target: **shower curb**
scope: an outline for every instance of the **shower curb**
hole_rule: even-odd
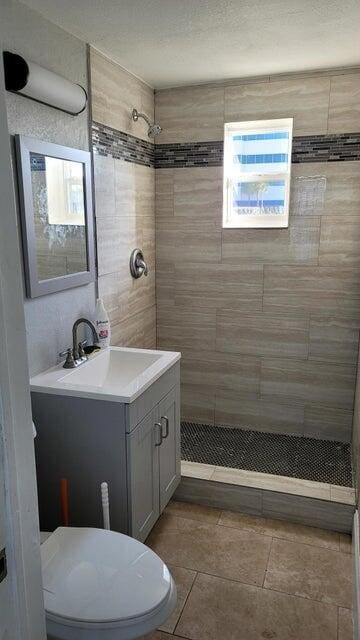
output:
[[[327,529],[344,533],[351,533],[355,509],[355,505],[288,493],[220,482],[192,477],[183,476],[174,496],[175,500],[240,512],[252,515],[288,521],[299,524]]]

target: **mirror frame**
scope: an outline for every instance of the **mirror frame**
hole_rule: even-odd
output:
[[[87,284],[95,280],[94,219],[92,193],[92,183],[91,156],[90,152],[71,148],[47,142],[21,135],[16,135],[15,140],[20,206],[20,212],[26,294],[27,298],[34,298],[75,287]],[[80,162],[84,165],[84,202],[87,258],[88,270],[51,278],[39,281],[37,265],[36,243],[32,187],[30,153],[34,153],[66,160]]]

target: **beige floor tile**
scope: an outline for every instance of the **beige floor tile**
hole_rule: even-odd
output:
[[[344,553],[352,553],[352,536],[344,533],[339,533],[340,539],[340,551]]]
[[[339,486],[331,485],[330,490],[331,497],[331,501],[346,504],[355,505],[355,489],[348,487]]]
[[[177,635],[195,640],[337,640],[337,607],[266,590],[206,575],[199,574],[196,579],[176,630]]]
[[[350,555],[326,549],[317,548],[312,546],[281,540],[273,538],[264,586],[270,589],[315,600],[350,608],[352,601],[352,559]]]
[[[223,511],[218,524],[226,526],[242,528],[247,530],[281,539],[289,540],[335,550],[339,551],[339,534],[335,532],[274,519],[258,517],[229,511]]]
[[[175,516],[197,520],[204,522],[208,522],[213,524],[217,524],[221,514],[221,510],[216,508],[184,502],[174,501],[175,500],[169,502],[166,508],[165,513]]]
[[[167,633],[159,630],[155,630],[152,634],[144,636],[138,640],[182,640],[179,636],[170,634]]]
[[[174,565],[251,584],[262,585],[269,554],[271,539],[248,531],[220,526],[168,515],[163,515],[148,538],[148,543],[165,562]]]
[[[204,464],[185,461],[181,461],[181,475],[187,477],[192,477],[206,480],[210,479],[214,472],[216,467],[211,465]]]
[[[174,611],[166,621],[159,629],[162,631],[169,633],[173,633],[192,587],[196,576],[196,572],[186,569],[169,565],[169,567],[176,585],[177,591],[177,603]]]
[[[343,608],[339,608],[338,613],[338,640],[353,640],[353,626],[352,611],[348,609]]]

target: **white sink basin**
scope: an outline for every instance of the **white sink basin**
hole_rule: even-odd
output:
[[[157,379],[180,359],[181,353],[151,350],[133,349],[118,347],[109,347],[109,348],[93,354],[88,361],[74,369],[64,369],[62,363],[30,379],[31,390],[38,392],[108,400],[129,403],[141,394]]]

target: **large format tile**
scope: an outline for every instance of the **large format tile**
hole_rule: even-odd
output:
[[[203,384],[189,384],[183,383],[181,386],[181,420],[214,425],[215,403],[215,393],[213,389]]]
[[[197,385],[205,385],[210,388],[215,392],[222,390],[235,391],[237,397],[246,395],[246,397],[258,397],[260,386],[260,359],[255,357],[248,356],[244,356],[234,353],[221,353],[217,351],[203,351],[182,349],[181,374],[183,383]]]
[[[216,467],[213,465],[198,463],[182,460],[181,463],[181,476],[184,477],[196,478],[206,480],[210,480],[214,472]]]
[[[299,308],[303,312],[327,314],[340,318],[352,318],[360,321],[360,270],[348,267],[314,266],[264,266],[264,310],[298,314]]]
[[[199,167],[195,168],[183,168],[174,170],[174,215],[192,219],[214,221],[221,225],[223,200],[223,171],[222,167]]]
[[[308,341],[309,323],[308,318],[300,316],[296,318],[259,311],[254,313],[245,313],[235,310],[229,310],[225,308],[217,312],[216,337],[216,348],[220,351],[258,356],[277,356],[302,358],[306,359],[308,355]]]
[[[234,86],[225,88],[225,121],[249,121],[274,118],[294,118],[294,135],[326,134],[327,126],[330,78],[306,78],[300,79],[274,81],[267,83],[253,83],[246,85]]]
[[[337,363],[346,363],[356,365],[358,353],[359,333],[359,322],[343,319],[339,319],[332,317],[311,316],[310,321],[310,332],[309,359],[325,361]]]
[[[320,216],[314,214],[313,216],[290,216],[289,229],[223,229],[222,236],[222,260],[233,264],[255,262],[270,264],[292,263],[317,264],[320,229]]]
[[[352,410],[355,385],[355,367],[350,365],[338,365],[327,363],[289,359],[274,358],[262,360],[260,389],[263,396],[272,399],[276,397],[287,402],[291,399],[307,403],[315,403],[346,409]]]
[[[292,164],[291,169],[290,210],[291,216],[298,217],[333,215],[337,216],[346,215],[360,215],[360,161],[345,162],[340,160],[330,162],[300,163]]]
[[[331,496],[331,489],[329,484],[325,483],[312,481],[266,473],[257,472],[217,466],[211,478],[211,481],[263,489],[269,491],[315,498],[321,500],[330,500]]]
[[[321,230],[319,252],[319,265],[343,266],[359,266],[360,262],[360,231],[359,216],[352,216],[340,213],[339,215],[323,216],[321,222]]]
[[[262,515],[266,517],[285,520],[294,522],[341,532],[349,533],[352,528],[353,521],[354,507],[349,505],[343,505],[329,501],[330,485],[329,486],[329,493],[326,499],[315,499],[301,495],[289,495],[284,493],[269,491],[263,491],[262,498]]]
[[[220,309],[220,308],[253,310],[262,308],[263,282],[263,270],[261,265],[234,265],[219,263],[207,263],[201,263],[175,264],[175,303],[179,306],[194,304],[196,307]]]
[[[153,120],[154,110],[154,94],[152,89],[118,65],[91,48],[90,53],[92,100],[92,116],[95,121],[112,127],[116,129],[144,139],[148,142],[148,126],[143,120],[133,121],[131,115],[134,106],[140,111],[145,112],[149,118]]]
[[[360,132],[360,73],[335,76],[331,77],[329,110],[328,133]]]
[[[342,212],[348,215],[360,215],[360,161],[342,162],[336,162],[326,163],[325,169],[326,181],[326,186],[324,212],[327,215],[332,215],[341,216]]]
[[[157,630],[152,633],[142,637],[138,640],[185,640],[176,635],[176,636],[160,630]]]
[[[100,276],[111,273],[120,272],[123,279],[128,278],[129,272],[129,261],[131,253],[134,248],[139,247],[143,250],[145,259],[149,261],[149,265],[154,266],[155,238],[155,222],[153,217],[149,216],[132,216],[117,216],[100,218],[97,223],[98,272]]]
[[[134,170],[134,192],[135,214],[138,216],[150,216],[151,218],[155,218],[155,169],[152,167],[145,166],[138,164],[133,164]],[[116,194],[116,198],[120,197],[118,191]]]
[[[161,123],[163,130],[156,140],[157,144],[203,141],[221,140],[223,136],[224,120],[224,87],[193,86],[180,88],[160,90],[155,93],[155,113],[156,121]]]
[[[277,539],[273,538],[264,586],[266,588],[341,606],[350,608],[352,604],[352,560],[350,556],[341,552]]]
[[[96,219],[108,216],[115,216],[115,174],[114,159],[110,156],[105,157],[94,153],[93,157],[94,167],[94,182],[95,204]]]
[[[144,309],[112,326],[111,329],[111,344],[115,346],[123,346],[137,348],[152,349],[156,349],[156,307],[154,304],[152,307]]]
[[[155,174],[155,206],[156,218],[171,217],[174,213],[174,169],[156,169]]]
[[[157,325],[159,346],[161,349],[172,348],[181,350],[183,348],[196,349],[200,343],[202,348],[211,351],[215,351],[215,309],[206,309],[186,307],[172,307],[165,303],[158,306],[158,327]]]
[[[221,513],[220,509],[184,502],[180,502],[172,499],[168,504],[165,510],[166,514],[194,520],[198,520],[202,522],[208,522],[214,524],[218,523]]]
[[[215,420],[216,424],[245,428],[249,428],[254,430],[300,435],[303,433],[304,415],[304,408],[299,404],[284,401],[280,403],[271,399],[258,398],[258,399],[238,397],[235,393],[226,392],[222,390],[216,391]]]
[[[337,640],[337,607],[262,589],[207,575],[198,574],[188,600],[176,629],[177,633],[193,640],[264,640],[321,640]]]
[[[333,502],[337,502],[350,505],[355,506],[356,502],[355,497],[355,489],[351,487],[348,487],[331,485],[330,491],[331,501]]]
[[[164,218],[157,226],[156,233],[157,256],[159,261],[163,263],[173,263],[177,265],[184,265],[189,262],[194,263],[213,263],[220,262],[221,258],[221,228],[214,222],[204,221],[175,217]]]
[[[352,552],[352,536],[348,534],[342,533],[340,535],[340,551],[351,554]]]
[[[351,609],[339,608],[338,615],[338,640],[353,640],[353,617]]]
[[[102,298],[110,319],[111,326],[135,314],[144,309],[155,305],[155,283],[154,256],[147,255],[146,257],[149,268],[149,273],[148,277],[135,280],[131,276],[128,266],[121,271],[116,272],[99,276],[98,280],[99,296]]]
[[[339,551],[339,533],[285,521],[248,515],[229,511],[222,511],[218,524],[225,526],[240,528],[281,539],[322,547]]]
[[[186,568],[236,580],[251,584],[262,585],[269,553],[271,540],[270,538],[242,530],[215,525],[178,517],[163,515],[148,538],[148,543],[153,549],[167,563]]]
[[[181,482],[176,491],[175,496],[177,500],[210,506],[222,509],[227,509],[244,513],[249,513],[253,515],[262,515],[262,510],[263,494],[262,490],[251,487],[221,483],[195,477],[182,477]]]
[[[352,410],[339,409],[332,407],[328,407],[321,405],[309,405],[305,404],[304,427],[304,435],[315,438],[335,440],[346,442],[350,442],[351,440],[353,413]]]
[[[130,216],[135,215],[136,211],[135,204],[136,193],[135,186],[135,164],[119,159],[114,159],[114,173],[115,195],[116,214],[119,216]]]
[[[168,633],[173,633],[193,584],[196,576],[196,572],[179,567],[169,565],[168,567],[171,573],[175,583],[177,591],[177,601],[175,609],[167,619],[159,628],[161,630]]]
[[[106,274],[118,272],[127,273],[129,269],[129,259],[132,248],[141,245],[142,232],[139,223],[134,216],[108,216],[103,218],[98,219],[97,224],[98,275],[102,276]]]

